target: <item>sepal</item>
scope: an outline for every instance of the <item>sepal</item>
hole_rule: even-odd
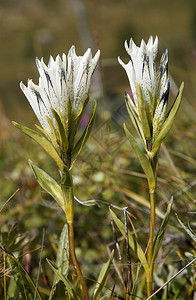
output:
[[[184,86],[184,83],[182,83],[179,90],[178,94],[170,110],[167,115],[165,120],[159,133],[154,143],[153,144],[151,152],[147,153],[150,155],[148,156],[154,157],[157,151],[158,151],[161,144],[167,135],[171,128],[175,119],[175,117],[179,108],[182,98],[182,94]]]
[[[74,147],[73,151],[72,152],[72,163],[71,168],[72,168],[75,161],[78,156],[82,150],[88,139],[92,130],[95,121],[96,111],[96,101],[94,101],[93,109],[91,117],[82,135]]]
[[[65,133],[65,129],[63,125],[60,117],[58,113],[51,107],[51,111],[56,122],[57,128],[58,128],[58,132],[60,139],[60,145],[62,145],[62,149],[66,152],[68,149],[68,137],[66,131]]]
[[[142,124],[143,130],[146,140],[150,141],[151,139],[151,133],[150,126],[147,114],[147,105],[145,99],[144,99],[142,91],[140,86],[138,82],[136,82],[136,87],[138,103],[138,108],[140,119]]]
[[[132,99],[130,98],[129,94],[126,93],[125,96],[125,101],[129,115],[135,128],[137,131],[142,141],[143,141],[144,147],[146,147],[146,142],[142,127],[142,125],[139,119],[137,108],[131,103]]]

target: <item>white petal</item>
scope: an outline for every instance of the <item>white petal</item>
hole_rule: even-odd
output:
[[[75,48],[73,45],[70,49],[67,58],[65,54],[63,54],[61,59],[59,55],[55,59],[51,56],[47,67],[42,59],[40,60],[36,59],[37,66],[40,76],[38,85],[36,85],[30,80],[27,87],[21,82],[21,88],[26,96],[36,115],[42,126],[51,133],[51,131],[46,118],[47,115],[52,121],[56,129],[56,123],[52,114],[51,107],[57,112],[60,110],[63,120],[64,126],[67,120],[67,100],[71,101],[72,116],[75,117],[81,109],[83,103],[87,96],[91,78],[100,55],[99,49],[93,59],[92,57],[92,53],[90,48],[85,52],[83,56],[76,56]]]
[[[37,64],[38,70],[40,74],[40,79],[39,83],[45,91],[47,95],[50,100],[50,103],[53,109],[55,109],[57,112],[60,105],[60,100],[58,96],[56,95],[60,95],[60,91],[56,90],[58,89],[58,87],[56,83],[56,71],[57,73],[56,62],[52,59],[54,58],[50,58],[49,66],[48,67],[44,64],[43,59],[40,62],[37,58]]]
[[[20,86],[21,88],[26,97],[30,104],[36,116],[43,128],[44,128],[51,134],[52,134],[51,130],[48,124],[46,117],[46,115],[50,115],[50,114],[47,107],[42,98],[39,92],[36,88],[36,87],[30,79],[28,82],[28,87],[26,87],[21,81]]]
[[[135,103],[137,108],[138,108],[138,104],[136,90],[136,77],[135,72],[133,66],[132,60],[128,61],[130,62],[126,64],[125,65],[122,61],[118,56],[118,60],[121,65],[122,65],[126,72],[129,80],[130,85],[134,100]]]

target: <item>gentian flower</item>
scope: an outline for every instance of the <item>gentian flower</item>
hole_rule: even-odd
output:
[[[93,59],[92,56],[91,49],[88,49],[83,56],[77,56],[75,52],[75,47],[72,45],[67,57],[63,53],[62,60],[58,54],[55,61],[52,56],[47,67],[43,60],[36,59],[37,66],[40,76],[38,85],[36,85],[29,79],[27,88],[21,81],[20,86],[36,115],[40,123],[48,132],[52,133],[46,117],[47,116],[54,122],[54,118],[51,109],[52,107],[57,113],[60,112],[62,116],[63,123],[66,124],[67,120],[67,105],[66,101],[69,101],[71,106],[71,117],[76,118],[85,102],[87,98],[91,79],[100,55],[99,49]],[[55,122],[52,123],[56,128]]]
[[[74,140],[80,120],[83,114],[83,111],[89,99],[88,95],[91,79],[100,55],[99,49],[93,58],[90,47],[83,56],[77,56],[73,45],[69,51],[68,55],[62,54],[62,60],[58,54],[55,60],[51,56],[47,67],[43,60],[36,60],[37,67],[40,75],[38,86],[30,80],[28,81],[28,85],[26,86],[21,82],[20,86],[30,104],[42,127],[37,126],[52,144],[65,164],[70,167],[71,161],[71,157],[74,146]],[[85,138],[82,145],[86,142],[86,136]]]
[[[119,57],[118,59],[119,63],[123,66],[128,76],[129,81],[133,97],[132,98],[126,93],[126,101],[128,109],[132,119],[136,120],[136,126],[143,141],[145,147],[148,152],[152,150],[152,145],[155,141],[161,129],[166,117],[166,110],[168,99],[170,82],[168,76],[168,50],[166,49],[162,56],[158,70],[156,67],[156,62],[158,50],[158,38],[156,37],[154,43],[152,36],[149,39],[147,45],[142,39],[140,47],[136,46],[131,38],[129,45],[125,40],[125,48],[130,57],[130,61],[125,65]]]

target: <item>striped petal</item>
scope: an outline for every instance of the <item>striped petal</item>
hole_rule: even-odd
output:
[[[71,101],[71,114],[74,119],[82,108],[82,105],[87,97],[91,79],[100,55],[99,49],[93,59],[91,49],[88,49],[83,56],[77,56],[73,45],[70,49],[67,57],[63,54],[62,58],[58,55],[55,60],[51,55],[48,66],[44,63],[43,58],[40,60],[36,58],[36,62],[40,77],[38,86],[36,85],[30,80],[28,83],[27,88],[22,82],[20,86],[22,90],[27,98],[43,128],[47,130],[51,135],[51,130],[48,124],[46,116],[48,116],[52,122],[55,129],[56,129],[56,124],[51,108],[61,115],[63,125],[67,124],[67,100]]]

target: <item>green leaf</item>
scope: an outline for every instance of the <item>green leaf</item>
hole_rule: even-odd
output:
[[[63,210],[64,206],[64,201],[63,194],[61,188],[53,178],[51,177],[44,171],[38,167],[30,160],[28,160],[30,166],[37,180],[41,187],[53,197],[61,207]]]
[[[95,121],[96,111],[96,101],[94,101],[93,109],[92,114],[87,126],[86,127],[82,135],[75,146],[72,153],[72,167],[74,163],[78,155],[79,155],[88,139],[92,129]]]
[[[63,195],[64,203],[63,208],[66,214],[67,220],[68,222],[72,222],[74,213],[73,211],[74,209],[74,199],[73,186],[73,182],[71,174],[67,167],[64,164],[62,172],[61,184],[61,188]]]
[[[134,150],[138,158],[145,173],[148,181],[149,188],[153,190],[154,188],[155,190],[155,184],[156,186],[154,174],[151,166],[150,162],[146,156],[140,149],[137,143],[127,128],[125,124],[124,123],[124,128],[126,135]]]
[[[177,214],[176,215],[176,216],[179,222],[182,227],[187,233],[194,242],[196,242],[196,234],[192,232],[189,228],[185,226],[181,220],[179,218]]]
[[[69,247],[68,230],[68,226],[69,225],[65,224],[61,233],[61,235],[59,241],[57,254],[56,263],[59,272],[66,278],[69,270],[68,266],[69,264]],[[57,284],[60,279],[61,278],[57,277],[54,280],[55,284]]]
[[[129,230],[128,232],[129,244],[132,249],[134,252],[137,258],[139,259],[143,266],[147,275],[149,274],[149,266],[147,262],[146,256],[141,247],[133,237],[130,232]],[[111,215],[115,223],[123,236],[125,237],[125,229],[124,225],[117,217],[111,209],[109,209]]]
[[[114,250],[113,250],[110,257],[108,261],[104,264],[103,265],[98,278],[93,295],[93,300],[96,300],[99,295],[103,289],[109,272],[111,263],[112,263],[114,252]]]
[[[78,296],[74,290],[74,289],[71,283],[59,272],[58,268],[55,263],[50,260],[46,258],[47,261],[50,266],[58,278],[63,281],[64,284],[72,299],[76,300],[80,300]]]
[[[147,117],[146,106],[146,101],[144,100],[141,88],[138,82],[136,82],[136,87],[138,103],[139,114],[141,121],[144,133],[146,139],[150,141],[151,139],[151,132],[148,119]]]
[[[154,241],[153,249],[153,257],[152,261],[155,262],[160,248],[162,243],[168,222],[172,206],[173,202],[173,197],[172,197],[167,208],[167,211],[159,229],[159,230]]]
[[[78,111],[77,115],[73,114],[73,109],[72,104],[74,103],[70,103],[70,106],[71,110],[69,114],[68,120],[69,120],[68,128],[69,132],[69,148],[72,153],[74,146],[74,144],[75,136],[77,132],[79,124],[84,112],[84,104],[78,96],[78,104],[80,107],[79,111]],[[86,98],[89,99],[89,97]]]
[[[151,153],[152,157],[154,156],[160,147],[161,144],[169,132],[172,126],[174,121],[182,99],[182,94],[184,86],[184,83],[182,83],[179,90],[178,94],[171,108],[166,117],[165,122],[164,122],[160,131],[153,145]]]
[[[24,133],[28,136],[32,138],[35,141],[42,146],[42,147],[54,160],[57,164],[59,169],[62,170],[62,165],[64,164],[56,150],[50,142],[40,134],[37,132],[27,127],[21,125],[15,122],[12,122],[14,126],[21,130]]]

